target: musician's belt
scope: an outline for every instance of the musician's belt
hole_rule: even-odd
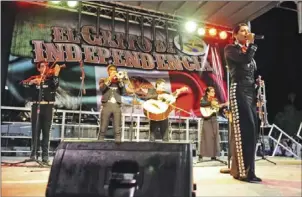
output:
[[[33,104],[53,104],[56,102],[52,101],[44,101],[36,102],[38,101],[33,101]]]

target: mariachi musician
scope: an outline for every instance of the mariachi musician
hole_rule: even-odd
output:
[[[100,125],[100,130],[98,136],[98,140],[104,141],[105,135],[105,133],[108,127],[111,115],[113,115],[113,127],[115,135],[115,141],[117,142],[121,142],[121,115],[122,117],[121,107],[122,101],[120,96],[127,92],[126,91],[124,82],[117,77],[117,68],[114,64],[109,64],[107,67],[108,78],[101,78],[99,82],[99,87],[102,93],[102,105]]]
[[[31,152],[30,159],[34,160],[38,159],[39,141],[42,130],[42,141],[41,145],[42,151],[42,163],[48,164],[49,139],[50,135],[50,129],[52,124],[53,114],[53,109],[55,101],[55,97],[56,91],[59,85],[59,75],[61,67],[65,67],[54,63],[56,67],[52,68],[50,67],[48,62],[42,61],[37,64],[37,69],[40,74],[29,78],[23,81],[22,80],[22,85],[29,90],[31,97],[30,99],[33,103],[31,107],[31,121],[32,131]]]
[[[145,100],[152,99],[159,100],[169,104],[174,103],[176,99],[181,92],[183,90],[179,89],[174,92],[176,93],[171,94],[166,91],[165,90],[165,84],[166,84],[164,79],[157,79],[155,83],[155,89],[148,89],[148,92],[146,96],[140,98],[145,99],[147,99]],[[159,130],[160,133],[163,141],[169,141],[169,128],[168,130],[169,124],[168,117],[164,117],[166,118],[162,120],[151,120],[150,118],[150,141],[155,141],[155,132]]]
[[[231,83],[230,92],[232,119],[231,142],[232,158],[231,175],[236,179],[248,182],[259,182],[263,181],[255,175],[255,159],[256,137],[258,126],[257,122],[258,120],[256,112],[256,97],[254,73],[256,69],[256,63],[254,59],[254,56],[257,50],[257,46],[254,42],[254,34],[250,32],[249,28],[247,24],[241,23],[236,26],[233,31],[234,44],[227,45],[224,50],[226,61],[230,69]]]
[[[219,104],[216,98],[215,97],[215,89],[210,86],[206,88],[205,93],[200,102],[201,112],[203,116],[203,120],[201,136],[200,154],[199,158],[206,157],[210,157],[212,161],[213,160],[216,160],[216,156],[220,156],[220,137],[218,129],[217,114],[220,108],[224,106],[226,104]],[[204,115],[204,110],[209,113],[205,114]]]

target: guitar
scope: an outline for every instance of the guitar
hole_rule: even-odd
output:
[[[224,103],[222,104],[221,104],[218,106],[202,107],[200,107],[200,110],[202,117],[207,118],[208,118],[213,115],[213,114],[218,112],[220,108],[228,105],[228,103]]]
[[[175,99],[171,99],[171,101],[166,101],[151,99],[143,103],[143,110],[146,117],[151,120],[158,121],[159,121],[167,119],[171,111],[173,111],[174,107],[172,104],[176,101],[176,93],[178,92],[178,94],[188,91],[188,89],[187,87],[183,87],[177,90],[173,93],[169,95],[173,98],[174,97]]]

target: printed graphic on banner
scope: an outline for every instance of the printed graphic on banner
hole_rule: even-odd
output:
[[[155,80],[161,78],[165,79],[167,92],[172,92],[182,87],[187,86],[189,90],[178,98],[175,105],[200,117],[199,105],[205,89],[208,85],[216,87],[217,97],[220,102],[225,102],[227,98],[225,75],[220,55],[220,49],[200,37],[187,35],[183,35],[183,50],[181,50],[178,33],[169,31],[169,43],[166,43],[166,33],[160,29],[156,29],[156,39],[154,49],[150,28],[144,28],[144,36],[142,40],[140,26],[131,24],[129,28],[129,38],[126,43],[124,23],[116,21],[114,37],[111,30],[111,20],[101,19],[99,36],[97,36],[94,16],[83,15],[81,28],[77,30],[76,14],[57,10],[38,8],[24,8],[16,17],[7,82],[8,90],[13,97],[11,102],[15,101],[24,105],[27,101],[26,93],[19,82],[37,73],[35,63],[44,60],[53,62],[57,59],[59,64],[66,64],[66,68],[62,69],[59,77],[60,83],[55,104],[57,108],[78,110],[80,99],[83,105],[83,110],[96,111],[100,109],[102,96],[98,86],[100,78],[108,77],[106,66],[111,62],[118,67],[118,71],[127,71],[129,78],[129,82],[135,89],[137,96],[130,94],[123,95],[123,113],[131,113],[133,102],[135,113],[143,113],[142,109],[143,97],[150,88],[154,88]],[[78,97],[81,86],[81,75],[80,60],[84,63],[86,93],[82,100]],[[186,113],[179,112],[183,116],[190,116]],[[8,105],[14,105],[8,100]]]

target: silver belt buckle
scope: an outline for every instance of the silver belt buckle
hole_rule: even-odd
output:
[[[116,99],[115,99],[112,97],[109,101],[109,102],[114,103],[116,103]]]

